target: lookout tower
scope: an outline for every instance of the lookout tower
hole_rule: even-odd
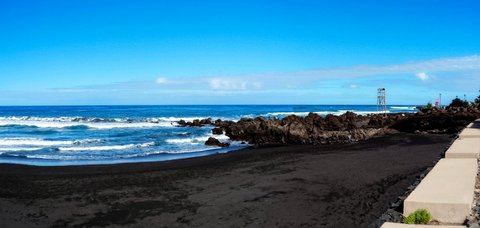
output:
[[[377,91],[377,113],[384,113],[382,114],[386,115],[386,92],[385,88],[378,88]]]

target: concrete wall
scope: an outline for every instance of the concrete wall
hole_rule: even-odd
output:
[[[419,185],[407,198],[404,203],[404,215],[406,216],[418,209],[427,209],[432,215],[433,219],[446,223],[452,223],[461,224],[470,215],[473,200],[477,170],[477,159],[441,159],[422,181]]]
[[[446,152],[445,157],[446,158],[473,158],[477,159],[479,158],[480,150],[480,138],[458,138],[450,147]]]

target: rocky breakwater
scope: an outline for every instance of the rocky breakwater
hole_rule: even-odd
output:
[[[339,116],[329,115],[323,117],[314,113],[310,113],[305,117],[301,117],[293,115],[281,119],[260,117],[254,118],[243,118],[237,122],[227,121],[215,121],[215,126],[222,128],[230,139],[246,141],[252,144],[319,144],[342,143],[349,143],[368,139],[378,135],[382,135],[389,131],[388,127],[394,123],[401,119],[406,118],[406,114],[401,114],[389,115],[385,117],[382,115],[369,115],[365,116],[357,115],[351,111]]]
[[[425,109],[420,109],[420,112],[399,121],[392,125],[391,128],[404,132],[419,133],[438,133],[442,134],[444,133],[451,134],[456,133],[463,129],[467,125],[480,117],[480,109],[472,105],[467,107],[447,107],[444,109],[437,108]]]

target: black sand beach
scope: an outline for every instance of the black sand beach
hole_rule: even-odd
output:
[[[167,227],[366,227],[373,222],[415,181],[416,177],[440,158],[451,140],[448,135],[409,134],[399,133],[348,145],[330,145],[324,146],[302,145],[258,148],[197,158],[166,162],[89,166],[55,167],[38,167],[15,165],[0,165],[0,227],[81,227],[102,226]]]

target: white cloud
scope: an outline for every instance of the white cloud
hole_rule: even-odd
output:
[[[174,82],[163,77],[157,79],[157,84],[167,84],[171,85],[170,89],[184,90],[189,89],[232,90],[243,91],[243,90],[274,89],[291,90],[318,87],[318,82],[325,82],[346,79],[350,80],[355,79],[370,78],[374,78],[378,76],[401,76],[410,77],[414,75],[423,81],[429,80],[432,78],[431,74],[442,75],[454,74],[457,76],[448,80],[450,81],[459,80],[463,75],[480,73],[480,55],[472,55],[463,57],[445,58],[386,65],[369,65],[328,68],[307,71],[268,73],[260,74],[229,76],[197,77],[177,78]],[[358,83],[347,84],[347,88],[359,88]]]
[[[246,82],[242,81],[238,81],[226,78],[227,79],[217,78],[213,78],[208,80],[209,84],[210,88],[211,88],[215,90],[245,90],[246,88]]]
[[[255,89],[261,89],[262,87],[262,83],[258,82],[253,82],[252,84]]]
[[[210,88],[214,90],[243,90],[254,89],[254,90],[262,88],[262,83],[254,81],[250,82],[241,78],[227,78],[229,77],[223,78],[218,77],[216,78],[211,78],[207,79]]]
[[[157,78],[156,83],[159,84],[166,84],[170,83],[170,80],[166,79],[168,78],[161,77],[159,78]]]
[[[429,75],[424,72],[421,72],[414,75],[420,79],[420,80],[425,81],[429,79],[430,78]]]
[[[68,88],[60,88],[55,90],[63,89],[59,92],[69,92],[88,89],[92,93],[109,91],[113,89],[130,93],[139,92],[163,92],[168,90],[170,93],[185,94],[189,91],[196,91],[195,94],[207,96],[215,95],[217,93],[232,95],[237,94],[241,95],[246,94],[273,93],[272,91],[280,91],[277,93],[293,93],[319,90],[319,88],[326,89],[337,88],[358,90],[370,86],[368,79],[376,80],[380,76],[382,81],[374,83],[388,83],[388,77],[392,77],[395,83],[419,83],[411,80],[402,81],[400,77],[411,78],[415,76],[424,82],[431,79],[432,83],[419,85],[445,90],[443,91],[475,87],[476,92],[480,79],[480,56],[475,55],[463,57],[436,59],[387,65],[370,65],[329,68],[307,71],[268,73],[248,75],[195,77],[194,76],[179,78],[172,80],[167,77],[160,77],[153,81],[131,81],[100,85],[93,85]],[[432,80],[434,75],[437,80]]]
[[[480,55],[472,55],[472,56],[449,58],[436,59],[403,63],[399,64],[383,65],[370,65],[346,67],[332,68],[323,69],[293,73],[279,74],[284,77],[289,77],[296,76],[296,80],[300,77],[305,78],[330,79],[367,77],[371,76],[382,75],[405,74],[415,74],[419,72],[447,72],[470,71],[480,71]]]

